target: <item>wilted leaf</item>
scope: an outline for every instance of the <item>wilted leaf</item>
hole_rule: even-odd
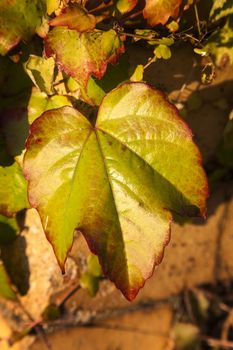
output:
[[[123,14],[131,11],[136,6],[138,1],[136,0],[117,0],[116,5],[117,8],[119,12],[121,12]]]
[[[5,55],[8,51],[14,47],[22,40],[29,40],[32,35],[38,30],[43,23],[43,17],[46,11],[45,5],[43,1],[39,0],[29,0],[31,1],[23,0],[1,0],[0,7],[0,54]]]
[[[32,81],[39,90],[46,93],[50,95],[54,93],[53,83],[54,79],[54,75],[55,63],[53,58],[51,58],[45,59],[45,58],[33,55],[30,55],[30,56],[28,60],[24,65],[25,69]]]
[[[50,21],[50,25],[53,26],[65,26],[70,29],[75,29],[79,32],[85,32],[90,31],[94,29],[96,25],[96,17],[88,13],[88,11],[81,6],[77,4],[65,9],[64,13],[56,17]]]
[[[22,173],[21,169],[17,163],[14,163],[13,165],[5,167],[0,167],[0,213],[7,216],[12,216],[19,211],[29,206],[27,198],[27,183]]]
[[[2,263],[0,261],[0,297],[11,300],[16,300],[16,295],[11,286],[8,276]]]
[[[98,255],[104,274],[109,277],[129,300],[133,299],[152,273],[155,265],[159,264],[162,258],[164,249],[169,240],[172,212],[192,216],[205,214],[205,201],[207,194],[206,178],[200,164],[200,153],[192,141],[192,133],[178,116],[176,109],[166,100],[162,94],[143,83],[128,83],[114,90],[105,96],[100,107],[95,127],[75,109],[68,107],[46,112],[32,124],[27,144],[24,166],[24,172],[29,182],[29,198],[31,205],[39,211],[45,232],[53,247],[59,263],[63,270],[67,254],[72,245],[74,228],[80,230],[86,239],[92,252]]]
[[[166,24],[166,23],[170,17],[174,18],[175,19],[178,17],[179,13],[179,9],[182,2],[182,0],[146,0],[146,5],[143,12],[144,17],[146,18],[148,22],[151,26],[155,26],[159,24]]]
[[[88,80],[92,75],[99,79],[102,78],[106,70],[108,63],[116,63],[120,54],[124,52],[124,45],[120,38],[114,30],[110,30],[106,32],[98,30],[88,33],[79,33],[75,30],[70,30],[60,27],[55,27],[49,34],[45,43],[45,49],[47,57],[54,56],[59,67],[67,74],[76,79],[86,87]]]

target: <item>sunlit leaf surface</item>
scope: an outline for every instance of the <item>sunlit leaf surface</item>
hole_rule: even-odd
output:
[[[169,241],[172,213],[192,216],[205,215],[205,202],[208,192],[206,178],[202,168],[200,154],[192,139],[192,134],[186,125],[179,117],[177,111],[160,92],[143,83],[127,83],[107,94],[102,101],[95,126],[91,125],[87,119],[72,107],[66,107],[46,112],[31,125],[24,165],[24,173],[29,182],[29,203],[39,211],[45,232],[54,249],[58,261],[63,271],[67,255],[73,241],[73,233],[75,228],[82,232],[92,252],[98,255],[104,274],[110,278],[128,299],[132,300],[153,272],[154,266],[160,263],[165,247]]]

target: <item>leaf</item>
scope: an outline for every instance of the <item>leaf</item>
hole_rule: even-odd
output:
[[[195,325],[187,323],[176,323],[173,330],[173,337],[175,341],[175,348],[178,350],[196,350],[200,349],[201,341],[200,329]]]
[[[59,8],[60,0],[46,0],[47,10],[48,15],[50,15],[54,12]]]
[[[123,14],[131,11],[134,9],[138,2],[137,0],[117,0],[116,4],[116,8],[117,8],[119,12]]]
[[[97,278],[93,275],[88,272],[84,272],[80,278],[80,284],[82,288],[87,289],[90,296],[93,297],[97,294],[99,287],[99,278]]]
[[[46,94],[50,95],[54,94],[54,90],[53,86],[54,76],[55,63],[53,58],[52,57],[47,59],[38,56],[32,55],[30,55],[28,61],[26,62],[24,66],[27,73],[31,79],[32,81],[39,90],[46,93]]]
[[[223,68],[228,64],[233,64],[233,16],[229,16],[225,24],[221,29],[217,29],[208,39],[204,48],[205,51],[210,53],[213,57],[216,65],[222,68]]]
[[[215,0],[213,3],[213,5],[210,12],[210,16],[212,20],[217,21],[223,18],[233,14],[233,4],[232,0]]]
[[[27,108],[23,106],[15,106],[17,103],[10,108],[5,110],[0,111],[0,125],[3,137],[4,137],[7,151],[9,155],[15,157],[20,155],[24,149],[26,139],[28,135],[29,127],[27,116]]]
[[[32,206],[38,210],[46,234],[54,249],[58,261],[63,271],[67,255],[72,245],[74,229],[81,230],[92,252],[98,256],[104,274],[110,278],[128,299],[132,300],[153,272],[154,266],[159,264],[170,236],[170,224],[173,211],[182,215],[205,215],[205,200],[208,192],[205,174],[201,167],[200,153],[192,141],[192,134],[186,125],[178,116],[177,111],[160,92],[143,83],[127,83],[112,91],[105,96],[100,107],[95,127],[77,111],[70,106],[46,112],[31,125],[24,162],[24,173],[29,182],[29,199]]]
[[[92,254],[93,255],[89,255],[87,261],[87,268],[89,273],[95,277],[100,277],[102,274],[102,270],[98,260],[97,256]]]
[[[52,109],[59,108],[65,106],[72,106],[72,105],[68,97],[63,95],[54,95],[50,97],[49,97],[44,93],[40,92],[37,90],[33,90],[28,104],[28,120],[29,124],[33,124],[31,123],[37,118],[45,111]]]
[[[10,50],[18,44],[21,40],[28,41],[33,34],[38,31],[40,27],[43,23],[43,17],[45,13],[45,6],[42,0],[29,0],[31,1],[23,0],[1,0],[0,9],[0,54],[4,55]]]
[[[171,58],[171,51],[169,47],[165,45],[159,45],[154,49],[154,53],[156,57],[156,58],[160,59],[162,58],[166,60]]]
[[[63,13],[59,16],[56,17],[50,21],[50,25],[53,26],[64,26],[70,29],[75,29],[79,32],[84,32],[91,31],[95,28],[96,24],[96,19],[94,15],[89,14],[87,10],[81,6],[77,4],[75,5],[74,3],[74,5],[70,7],[65,9]]]
[[[114,88],[121,84],[125,81],[129,80],[130,76],[128,70],[129,72],[129,64],[127,55],[122,55],[119,60],[119,61],[115,66],[109,65],[104,75],[100,81],[94,78],[90,78],[88,82],[87,89],[87,94],[90,98],[94,104],[99,106],[102,100],[106,93],[110,91]]]
[[[2,263],[0,261],[0,297],[10,300],[16,300],[16,295],[11,286],[8,276],[4,267]]]
[[[58,65],[65,73],[74,78],[85,86],[86,86],[90,76],[94,76],[99,79],[101,79],[105,73],[108,64],[117,62],[118,58],[124,51],[124,45],[117,33],[112,29],[106,32],[96,30],[89,33],[79,33],[74,30],[70,30],[60,27],[55,27],[49,34],[45,43],[45,50],[47,57],[55,56],[55,59]]]
[[[131,77],[130,76],[130,81],[134,82],[138,81],[142,81],[143,80],[144,70],[144,66],[142,65],[137,65]]]
[[[0,216],[0,245],[7,245],[11,243],[15,240],[17,236],[17,232],[19,229],[16,218],[11,218],[1,215]]]
[[[19,211],[29,206],[27,198],[27,183],[22,173],[21,169],[17,163],[15,163],[10,166],[6,167],[0,167],[0,213],[7,216],[12,216]]]
[[[151,26],[155,26],[159,24],[165,25],[168,20],[171,16],[174,20],[178,17],[179,13],[179,9],[182,2],[182,0],[146,0],[146,5],[143,11],[143,14],[145,18]]]

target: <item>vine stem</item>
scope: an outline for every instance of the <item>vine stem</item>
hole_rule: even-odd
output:
[[[140,39],[148,41],[154,41],[156,45],[157,44],[160,44],[159,40],[156,40],[152,37],[146,37],[142,35],[129,33],[123,32],[120,33],[123,35],[137,39]]]
[[[202,35],[200,25],[199,15],[198,12],[197,6],[195,3],[194,7],[196,19],[198,32],[200,38]]]
[[[233,349],[233,343],[232,341],[228,341],[216,339],[208,337],[204,337],[206,336],[202,337],[202,340],[206,342],[209,346],[214,347],[221,347],[227,349]]]

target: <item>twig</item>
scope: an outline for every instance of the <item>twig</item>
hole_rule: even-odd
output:
[[[216,339],[204,336],[203,335],[202,340],[205,341],[209,346],[214,347],[222,347],[226,349],[233,349],[233,343],[232,341],[228,341]]]
[[[228,315],[226,319],[223,324],[221,338],[223,341],[227,341],[230,327],[233,325],[233,310],[232,308]]]

